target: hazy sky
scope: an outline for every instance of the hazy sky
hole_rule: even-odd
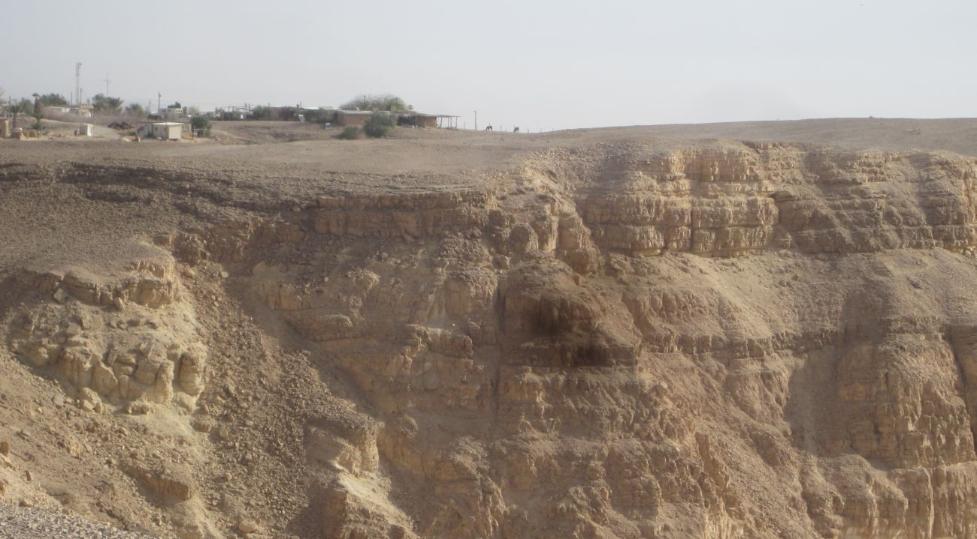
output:
[[[597,126],[846,116],[935,117],[977,116],[977,0],[661,0],[601,1],[545,0],[439,1],[163,0],[0,0],[0,87],[13,96],[52,92],[69,95],[74,86],[74,62],[83,62],[82,83],[86,96],[105,91],[105,77],[111,78],[110,93],[144,105],[161,91],[164,103],[176,100],[206,109],[233,104],[294,104],[335,106],[360,93],[396,93],[420,110],[461,115],[463,124],[472,127],[472,111],[478,109],[479,124],[528,130]]]

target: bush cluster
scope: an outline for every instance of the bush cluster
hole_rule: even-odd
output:
[[[208,117],[198,115],[191,118],[191,124],[192,128],[195,133],[202,132],[204,136],[210,136],[211,123]]]
[[[367,121],[364,126],[364,131],[368,137],[375,138],[385,137],[395,125],[395,116],[386,112],[374,112]]]
[[[359,127],[351,126],[346,126],[343,130],[337,137],[342,140],[353,140],[361,138],[360,131]]]
[[[396,96],[388,94],[382,95],[361,95],[346,103],[339,108],[343,110],[381,111],[396,112],[405,112],[413,108],[402,99]]]

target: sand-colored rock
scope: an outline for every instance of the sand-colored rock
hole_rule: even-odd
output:
[[[150,167],[135,150],[120,150],[112,163],[96,164],[83,155],[51,167],[31,149],[0,172],[9,192],[0,202],[0,238],[10,244],[0,261],[0,375],[0,420],[12,427],[0,472],[7,498],[63,505],[96,519],[190,538],[233,535],[319,537],[710,537],[970,537],[977,534],[977,420],[977,201],[975,157],[904,147],[827,147],[783,140],[668,141],[637,129],[528,137],[505,143],[465,132],[337,147],[330,141],[250,150],[164,149]],[[57,219],[29,245],[19,243],[28,202]],[[56,238],[78,231],[77,248]],[[40,197],[54,185],[64,198]]]
[[[201,344],[193,307],[181,295],[172,259],[160,253],[163,262],[137,261],[126,265],[121,278],[97,275],[87,270],[74,271],[62,276],[58,273],[24,273],[17,279],[30,285],[18,290],[24,301],[13,319],[8,338],[9,347],[19,357],[32,366],[50,371],[76,392],[91,390],[108,401],[120,403],[141,399],[158,403],[170,403],[176,391],[185,394],[189,403],[202,392],[206,367],[207,349]],[[53,287],[56,291],[56,296],[49,296],[48,292]]]

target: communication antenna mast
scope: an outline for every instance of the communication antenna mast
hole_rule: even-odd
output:
[[[109,89],[110,81],[108,74],[106,74],[106,78],[104,80],[106,87],[105,95],[107,96],[110,95]]]
[[[81,62],[77,62],[75,68],[75,75],[76,79],[75,90],[75,105],[81,105],[81,97],[80,76],[82,64]]]

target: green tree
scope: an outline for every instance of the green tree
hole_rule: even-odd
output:
[[[202,132],[204,136],[209,136],[211,127],[211,123],[209,119],[204,116],[199,115],[192,117],[191,122],[191,126],[194,132]]]
[[[43,116],[42,110],[43,106],[40,99],[42,97],[36,93],[32,95],[34,99],[32,106],[33,110],[32,115],[35,120],[32,129],[39,130],[43,128],[42,120]]]
[[[97,94],[92,99],[93,106],[95,111],[105,113],[120,113],[123,102],[121,98],[105,96],[104,94]]]
[[[52,93],[40,95],[38,97],[38,102],[43,106],[67,106],[68,102],[66,98],[60,94]]]
[[[393,112],[405,112],[413,108],[399,97],[387,93],[382,95],[361,95],[346,103],[339,108],[343,110],[380,111]]]
[[[140,104],[136,103],[130,103],[125,109],[125,114],[138,117],[145,117],[145,110]]]
[[[393,128],[395,124],[395,116],[388,112],[379,111],[373,113],[364,125],[364,131],[367,136],[373,138],[378,138],[385,137]]]
[[[7,108],[13,117],[13,125],[16,129],[18,116],[22,114],[31,115],[34,111],[34,107],[32,102],[26,98],[15,102],[10,103]]]

